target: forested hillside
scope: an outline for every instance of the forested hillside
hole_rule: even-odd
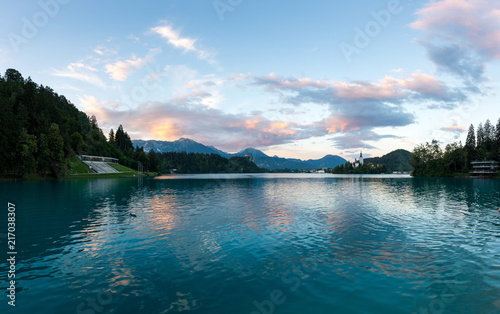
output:
[[[371,162],[377,164],[383,164],[392,171],[408,172],[412,171],[412,167],[410,161],[411,152],[403,149],[398,149],[380,157],[365,158],[364,163],[369,163]]]

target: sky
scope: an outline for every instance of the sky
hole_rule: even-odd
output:
[[[423,1],[413,0],[356,1],[234,0],[88,1],[65,0],[15,1],[1,0],[3,9],[0,13],[0,72],[14,68],[37,83],[50,87],[70,100],[78,109],[96,117],[105,134],[122,124],[132,139],[178,140],[182,136],[232,153],[252,146],[272,156],[307,159],[320,158],[327,154],[339,155],[351,160],[363,151],[363,157],[380,156],[398,148],[412,150],[416,145],[436,139],[442,144],[465,140],[468,127],[490,119],[494,125],[500,117],[499,95],[500,82],[500,1],[474,0]]]

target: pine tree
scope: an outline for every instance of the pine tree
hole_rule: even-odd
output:
[[[486,150],[489,151],[491,150],[491,147],[495,136],[495,132],[494,127],[491,123],[489,119],[487,119],[484,125],[484,142]]]
[[[467,152],[467,158],[469,163],[474,160],[475,160],[476,156],[475,149],[476,151],[476,141],[475,132],[473,124],[471,124],[469,128],[466,140],[465,147],[465,148]]]
[[[478,149],[482,147],[485,143],[485,136],[484,129],[482,123],[480,123],[477,130],[477,144],[476,148]]]
[[[92,115],[89,119],[90,122],[93,129],[98,129],[98,125],[96,116],[94,115]]]
[[[111,143],[114,143],[115,141],[115,137],[113,129],[111,128],[110,132],[109,133],[109,137],[108,141]]]
[[[122,125],[120,125],[117,130],[115,136],[115,141],[118,148],[128,156],[132,155],[134,151],[134,148],[131,140],[127,132],[125,132]]]

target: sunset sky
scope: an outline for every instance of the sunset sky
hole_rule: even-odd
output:
[[[42,0],[4,2],[0,16],[0,72],[13,67],[37,83],[50,86],[88,114],[95,114],[105,134],[122,124],[133,139],[175,140],[183,136],[232,153],[251,146],[271,155],[309,159],[333,153],[352,160],[362,149],[364,156],[379,156],[398,148],[410,150],[416,145],[434,138],[444,144],[465,139],[467,128],[472,122],[475,126],[489,118],[495,125],[500,116],[499,85],[500,67],[500,1],[475,1],[455,0],[433,1],[402,0],[374,1],[209,0],[205,1],[167,0],[157,1],[98,1]]]

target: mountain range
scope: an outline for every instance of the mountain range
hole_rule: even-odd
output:
[[[247,148],[234,154],[228,153],[211,146],[207,146],[190,139],[184,138],[180,138],[179,140],[173,141],[141,140],[132,140],[134,147],[143,147],[145,152],[152,150],[158,153],[167,152],[179,152],[213,154],[217,154],[223,157],[228,158],[235,156],[243,157],[247,155],[253,156],[255,164],[261,168],[274,169],[308,169],[331,168],[346,162],[345,158],[335,155],[327,155],[320,159],[314,159],[304,160],[289,158],[283,158],[276,156],[271,157],[259,150],[252,148]]]

